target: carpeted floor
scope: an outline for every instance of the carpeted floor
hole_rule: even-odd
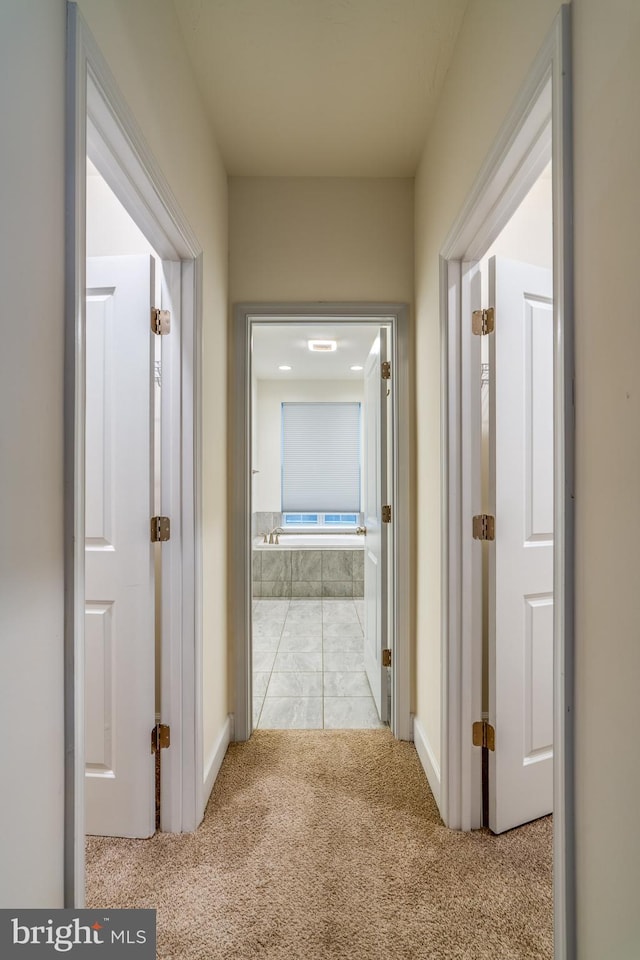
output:
[[[156,907],[158,911],[158,956],[163,960],[297,960],[409,960],[549,960],[552,956],[552,888],[551,817],[496,838],[483,830],[470,834],[448,831],[442,824],[412,743],[396,742],[386,730],[348,731],[257,731],[249,742],[230,746],[201,826],[194,835],[159,834],[147,841],[91,838],[87,841],[87,901],[93,907]]]

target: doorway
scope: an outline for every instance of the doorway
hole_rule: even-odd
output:
[[[162,309],[165,328],[170,325],[171,307],[179,298],[173,264],[164,264],[93,164],[87,158],[85,470],[85,755],[86,771],[85,818],[87,834],[144,838],[161,826],[161,751],[149,754],[149,718],[162,723],[162,568],[164,544],[149,537],[149,518],[162,515],[162,353],[166,338],[153,320]]]
[[[408,320],[406,307],[400,305],[338,304],[237,305],[234,325],[235,375],[239,399],[232,428],[234,469],[240,482],[233,485],[232,515],[238,520],[232,551],[234,586],[231,614],[235,629],[235,739],[248,739],[255,724],[267,725],[272,709],[294,709],[289,703],[265,707],[270,682],[274,690],[291,689],[292,677],[272,677],[307,665],[305,691],[316,695],[298,709],[314,711],[313,725],[324,726],[324,709],[344,726],[346,705],[333,702],[339,699],[359,699],[352,709],[366,710],[364,700],[371,697],[376,713],[368,712],[370,723],[389,723],[396,737],[411,740],[409,637],[409,559],[410,553],[408,443]],[[301,497],[305,478],[292,472],[290,486],[282,486],[282,387],[263,388],[263,394],[277,393],[266,462],[275,461],[274,470],[258,461],[258,436],[252,428],[252,411],[259,387],[252,373],[261,331],[297,327],[302,331],[299,358],[309,352],[308,340],[338,343],[343,332],[359,332],[361,343],[348,366],[364,367],[348,374],[369,375],[372,392],[377,391],[377,408],[389,416],[387,455],[382,465],[378,448],[378,474],[388,480],[389,493],[379,484],[374,488],[357,482],[357,495],[345,489],[346,500],[332,506],[329,500],[312,508],[310,500],[281,499]],[[294,428],[291,437],[309,432],[309,424],[293,424],[296,417],[322,416],[322,410],[294,409],[298,399],[286,413]],[[348,683],[356,684],[361,694],[353,698],[333,697],[339,674],[349,673],[338,693],[344,694]],[[281,608],[268,625],[267,609],[253,606],[272,601],[279,594]],[[349,636],[340,655],[334,651],[342,623],[348,623]],[[305,612],[311,619],[309,638],[290,624],[305,619]],[[379,419],[363,449],[372,450],[372,438],[381,436]],[[278,649],[286,629],[285,646],[305,644],[309,649]],[[367,639],[375,637],[376,642],[366,665]],[[386,590],[371,577],[376,571],[385,578]],[[254,652],[264,669],[252,672]],[[332,670],[322,670],[324,649]],[[390,508],[389,523],[382,519],[382,507]],[[276,363],[273,355],[268,363],[293,368],[294,363]],[[340,545],[321,538],[340,535]],[[281,371],[280,384],[294,369]],[[387,348],[393,360],[388,361],[381,355]],[[291,580],[294,562],[299,579]],[[368,578],[364,568],[368,559],[371,566]],[[309,402],[309,380],[303,392]],[[351,403],[357,402],[352,381]],[[304,534],[305,543],[290,539]],[[341,662],[358,669],[340,669]],[[373,586],[365,599],[366,582]],[[273,671],[277,665],[294,669]],[[309,457],[323,455],[308,449]],[[358,394],[363,398],[364,378]],[[370,395],[368,409],[375,407]],[[310,496],[322,497],[318,489]],[[333,488],[341,481],[336,474]]]
[[[494,750],[483,746],[483,824],[497,834],[553,812],[553,612],[554,608],[553,371],[553,234],[552,165],[550,161],[480,262],[480,302],[494,331],[480,334],[482,433],[481,470],[481,515],[494,518],[493,538],[479,541],[482,569],[482,721],[492,733]],[[496,717],[500,718],[500,750],[495,749]]]
[[[88,364],[99,356],[95,349],[107,343],[115,299],[112,292],[124,281],[102,274],[91,277],[87,268],[86,160],[90,159],[161,262],[163,308],[170,308],[172,335],[162,339],[162,424],[160,515],[170,518],[172,539],[164,545],[158,618],[162,625],[157,658],[162,719],[171,729],[171,748],[164,751],[161,772],[161,829],[176,832],[195,829],[204,810],[201,703],[200,576],[199,426],[200,406],[200,249],[152,157],[142,135],[75,4],[68,5],[68,75],[67,256],[65,380],[65,765],[65,905],[78,908],[84,904],[85,760],[93,763],[101,788],[117,779],[108,752],[113,745],[109,729],[115,729],[113,692],[107,668],[99,684],[88,677],[87,639],[107,667],[114,667],[109,640],[114,608],[110,595],[88,596],[90,572],[85,557],[87,535],[108,553],[109,537],[105,525],[95,538],[87,524],[105,514],[86,501],[87,481],[85,446],[88,425],[85,389],[100,380],[89,376]],[[156,723],[153,611],[155,600],[151,535],[151,404],[147,403],[145,469],[150,479],[135,521],[140,550],[145,552],[145,625],[144,691],[133,740],[143,773],[142,831],[152,832],[155,824],[153,769],[149,770],[151,739]],[[144,318],[147,372],[159,373],[148,347],[151,329],[152,262],[147,252]],[[87,638],[85,629],[86,599],[95,605],[89,615],[100,628]],[[95,319],[104,326],[105,338],[87,338],[88,324]],[[84,736],[90,707],[97,706],[97,721]],[[147,377],[142,389],[149,396],[153,380]],[[86,295],[88,283],[91,287],[89,308]],[[103,481],[109,472],[98,471]]]
[[[350,323],[339,319],[332,323],[253,324],[251,359],[251,438],[252,694],[254,727],[288,729],[377,728],[387,724],[391,713],[390,642],[393,613],[393,570],[388,564],[391,515],[385,508],[392,499],[392,433],[386,426],[393,423],[389,324]]]

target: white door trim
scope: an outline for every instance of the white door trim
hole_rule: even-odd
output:
[[[475,487],[479,490],[479,465],[472,438],[469,370],[473,346],[468,313],[473,294],[468,267],[481,258],[511,216],[551,156],[553,160],[554,329],[555,333],[554,386],[556,400],[554,419],[554,531],[554,877],[554,935],[556,960],[572,960],[575,956],[575,887],[573,754],[574,537],[574,406],[571,61],[571,21],[569,5],[563,5],[550,33],[472,189],[441,250],[440,278],[443,472],[442,477],[442,569],[443,573],[441,811],[448,826],[464,830],[479,826],[480,797],[479,750],[472,748],[467,705],[479,706],[481,695],[480,659],[473,654],[472,632],[478,630],[478,606],[474,594],[474,559],[470,528]],[[470,486],[462,476],[466,470],[477,471],[478,483]]]
[[[251,664],[251,496],[251,452],[250,439],[251,381],[251,327],[253,322],[265,323],[296,319],[302,322],[319,318],[367,323],[388,320],[391,326],[391,351],[394,367],[391,380],[393,407],[394,468],[392,482],[392,547],[388,562],[393,571],[393,616],[391,645],[393,658],[391,730],[397,739],[413,739],[410,696],[411,616],[412,607],[411,564],[413,532],[410,520],[410,500],[412,476],[410,392],[409,313],[407,305],[390,303],[256,303],[235,305],[233,319],[233,372],[234,394],[233,419],[230,424],[232,444],[230,449],[233,479],[230,485],[230,518],[234,535],[231,542],[230,636],[234,637],[234,738],[239,741],[248,739],[252,731]]]
[[[141,133],[75,3],[67,3],[66,237],[65,456],[65,905],[80,907],[84,902],[84,458],[84,387],[86,160],[88,154],[163,261],[175,261],[170,270],[181,292],[176,336],[168,338],[164,359],[167,390],[163,402],[163,508],[172,519],[172,541],[166,545],[162,612],[163,720],[172,727],[172,746],[163,756],[164,811],[161,828],[176,832],[196,829],[203,805],[201,671],[201,488],[201,249]]]

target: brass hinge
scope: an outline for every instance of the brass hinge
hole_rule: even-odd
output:
[[[381,376],[383,380],[387,380],[391,379],[391,361],[383,361],[381,364]]]
[[[152,308],[151,313],[151,328],[153,333],[160,336],[169,334],[171,325],[170,318],[170,311],[166,310],[161,310],[156,308]]]
[[[150,536],[151,542],[162,542],[170,540],[170,519],[167,517],[157,516],[151,518],[150,525]]]
[[[382,505],[382,523],[391,523],[391,505]]]
[[[478,515],[473,517],[473,538],[477,540],[492,541],[495,539],[495,519],[492,515]]]
[[[473,745],[483,747],[495,752],[495,728],[485,720],[482,721],[474,722],[472,731]]]
[[[392,651],[388,648],[384,648],[382,651],[382,665],[385,667],[391,667],[392,663]]]
[[[494,332],[495,326],[495,311],[493,307],[488,307],[490,308],[472,311],[472,333],[475,335],[486,335]]]
[[[159,750],[167,748],[170,746],[170,729],[169,725],[159,723],[151,730],[151,753],[156,754]]]

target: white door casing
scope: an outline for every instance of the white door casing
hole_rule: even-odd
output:
[[[155,716],[154,647],[154,584],[153,553],[149,528],[153,499],[152,335],[149,320],[154,288],[154,262],[150,256],[90,258],[87,262],[86,349],[86,531],[85,644],[86,832],[91,834],[146,838],[154,833],[154,763],[150,748],[150,735]]]
[[[489,512],[495,516],[495,541],[489,548],[489,721],[495,728],[495,752],[489,752],[489,826],[495,834],[550,813],[553,806],[553,499],[554,428],[553,413],[553,291],[551,270],[493,257],[489,262],[489,297],[496,314],[495,333],[490,336]]]
[[[373,344],[364,370],[364,458],[364,501],[363,505],[365,534],[364,587],[365,602],[364,661],[365,669],[379,716],[382,721],[389,721],[386,676],[387,669],[382,662],[382,651],[387,645],[387,626],[388,622],[387,601],[388,580],[387,575],[387,526],[382,523],[382,505],[387,503],[386,455],[387,443],[387,381],[381,378],[381,364],[387,360],[387,330],[382,327]]]

